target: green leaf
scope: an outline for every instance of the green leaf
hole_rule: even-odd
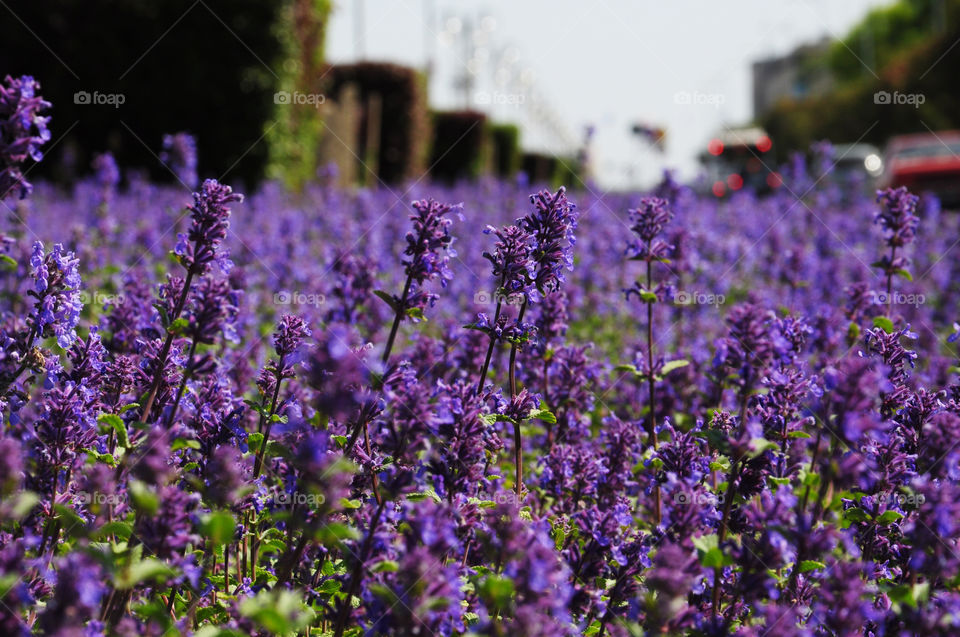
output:
[[[705,552],[700,558],[702,566],[709,568],[720,568],[724,566],[733,564],[733,560],[731,557],[727,556],[717,547]]]
[[[793,439],[804,438],[811,438],[810,434],[806,432],[797,430],[799,431],[793,431],[788,433],[787,438]]]
[[[855,522],[862,522],[869,521],[871,518],[867,512],[863,509],[858,507],[852,507],[843,511],[843,519]]]
[[[498,575],[490,575],[480,583],[478,591],[480,597],[484,600],[488,607],[497,608],[504,608],[509,602],[514,593],[514,583],[510,578]]]
[[[528,420],[538,419],[546,423],[555,424],[557,421],[556,416],[549,410],[542,407],[541,408],[532,410],[527,417]]]
[[[397,572],[399,569],[399,563],[393,560],[383,560],[376,563],[369,570],[374,573],[385,572]]]
[[[804,560],[799,564],[800,573],[805,573],[814,570],[824,569],[826,566],[823,562],[812,560]]]
[[[888,595],[892,601],[911,606],[913,608],[917,608],[920,602],[925,601],[929,596],[929,582],[911,585],[907,584],[901,584],[893,587],[888,591]]]
[[[119,410],[121,414],[125,413],[130,410],[136,408],[140,407],[140,403],[136,402],[135,402],[122,406]]]
[[[439,503],[442,502],[442,498],[432,489],[428,489],[428,490],[420,492],[416,492],[408,494],[406,499],[413,501],[420,501],[424,500],[429,497],[434,500],[435,503]]]
[[[99,528],[94,535],[98,539],[104,539],[111,535],[113,535],[121,539],[126,540],[131,536],[133,528],[132,525],[126,522],[118,521],[114,521],[106,524]]]
[[[671,371],[685,367],[689,365],[689,361],[684,359],[678,359],[676,360],[668,361],[663,365],[661,373],[663,376],[671,372]]]
[[[416,307],[411,307],[406,310],[406,315],[414,321],[414,322],[425,321],[427,320],[425,316],[422,308]]]
[[[397,303],[393,296],[386,293],[380,290],[375,290],[374,294],[389,305],[396,313],[398,307]]]
[[[214,545],[219,546],[227,543],[233,539],[236,526],[236,522],[231,514],[225,511],[218,511],[207,515],[203,520],[201,527],[201,531],[204,537],[210,540]]]
[[[180,317],[171,323],[167,330],[169,334],[176,336],[182,335],[189,326],[189,320],[183,317]]]
[[[707,535],[703,535],[692,538],[692,543],[699,553],[703,554],[713,549],[718,548],[719,542],[717,534],[711,534]]]
[[[131,588],[142,582],[148,580],[167,579],[171,577],[175,574],[173,570],[163,562],[155,558],[148,557],[119,572],[115,579],[116,588],[123,590]]]
[[[861,334],[861,330],[859,326],[856,322],[851,322],[848,327],[847,334],[847,338],[849,342],[853,342],[857,340]]]
[[[155,515],[159,507],[159,497],[145,484],[137,480],[130,481],[128,489],[134,509],[148,516]]]
[[[889,510],[881,514],[877,520],[878,524],[885,525],[898,521],[904,517],[903,514],[893,510]]]
[[[10,512],[12,519],[17,520],[24,518],[40,501],[40,497],[35,493],[31,491],[24,491],[17,495]]]
[[[888,318],[884,316],[879,316],[873,318],[873,325],[882,329],[888,334],[893,332],[895,328],[893,322]]]
[[[913,278],[909,271],[905,269],[898,269],[894,271],[893,270],[893,274],[900,276],[906,279],[911,282],[913,281]]]
[[[259,432],[249,433],[247,440],[248,447],[251,452],[255,453],[259,452],[261,446],[264,438],[264,434]],[[343,444],[347,443],[345,438],[343,443]]]
[[[188,448],[190,449],[199,450],[201,446],[199,441],[191,439],[178,438],[173,441],[171,445],[171,451],[177,451]]]
[[[646,303],[656,303],[658,299],[656,294],[652,292],[644,290],[641,290],[639,293],[641,300]]]
[[[130,443],[126,426],[122,419],[117,415],[108,413],[104,413],[99,415],[97,419],[98,423],[105,426],[108,430],[112,429],[116,434],[116,439],[119,446],[125,449],[130,448]]]
[[[3,267],[3,269],[12,270],[16,269],[17,265],[17,261],[7,255],[0,255],[0,263]]]

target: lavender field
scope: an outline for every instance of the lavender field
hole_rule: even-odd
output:
[[[482,179],[453,187],[422,181],[398,187],[339,188],[325,171],[298,193],[269,182],[249,193],[197,174],[192,139],[171,136],[163,157],[177,181],[163,186],[121,172],[109,155],[100,156],[90,177],[67,188],[31,181],[24,161],[39,158],[49,136],[32,80],[7,79],[0,94],[0,456],[0,634],[5,635],[745,635],[960,635],[960,371],[957,358],[960,217],[902,189],[876,193],[834,175],[835,151],[826,143],[783,169],[784,187],[762,199],[746,189],[725,199],[699,195],[666,176],[655,192],[608,192],[581,182],[559,189],[519,180]]]

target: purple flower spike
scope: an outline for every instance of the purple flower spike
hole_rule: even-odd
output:
[[[165,135],[163,139],[163,149],[160,155],[160,159],[173,172],[177,179],[189,188],[195,188],[198,182],[197,165],[197,151],[195,137],[183,131],[172,135]]]
[[[530,196],[530,200],[535,208],[534,212],[517,221],[517,225],[531,235],[534,241],[533,259],[536,265],[535,286],[540,293],[555,291],[565,279],[563,272],[573,270],[573,247],[576,241],[575,233],[577,222],[576,206],[567,199],[565,188],[561,187],[553,196],[546,190]]]
[[[0,201],[17,189],[22,199],[32,191],[32,185],[25,179],[20,166],[28,158],[39,162],[43,157],[40,146],[50,140],[51,134],[47,127],[50,117],[38,114],[43,110],[50,107],[50,103],[42,99],[38,94],[40,86],[32,77],[26,76],[16,79],[7,76],[0,86]]]
[[[210,263],[216,261],[224,271],[228,271],[231,265],[227,253],[218,249],[229,228],[230,203],[243,202],[243,195],[233,192],[231,188],[212,179],[208,179],[203,184],[201,191],[193,194],[194,203],[186,207],[191,211],[192,223],[188,233],[178,235],[179,240],[175,250],[185,268],[202,277],[210,271]]]

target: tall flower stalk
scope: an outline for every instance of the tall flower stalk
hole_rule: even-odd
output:
[[[207,275],[215,261],[223,269],[228,271],[231,265],[227,251],[221,249],[221,244],[229,228],[230,204],[243,201],[243,195],[233,192],[231,188],[211,179],[205,181],[200,191],[193,194],[194,203],[188,206],[193,220],[187,234],[178,234],[178,242],[174,252],[179,262],[187,270],[181,292],[171,312],[162,318],[167,334],[160,351],[156,358],[154,375],[148,390],[148,395],[141,412],[141,421],[148,422],[151,415],[172,345],[178,331],[177,323],[187,301],[194,279]]]
[[[653,304],[662,298],[662,285],[655,290],[653,280],[653,263],[665,263],[670,246],[660,237],[665,225],[673,218],[667,200],[655,197],[647,197],[642,200],[639,208],[629,211],[634,222],[630,229],[638,239],[631,247],[631,259],[645,262],[645,279],[643,285],[638,281],[626,291],[627,298],[636,295],[646,306],[646,333],[647,355],[645,375],[648,388],[647,444],[655,450],[659,449],[656,431],[656,410],[654,349]],[[659,524],[661,517],[661,497],[659,484],[654,489],[655,520]]]
[[[897,251],[912,242],[915,237],[919,220],[915,213],[919,199],[916,195],[910,194],[904,186],[895,189],[891,188],[877,192],[877,201],[882,207],[875,217],[875,221],[883,230],[886,245],[890,248],[889,255],[885,255],[873,265],[881,269],[886,277],[886,286],[887,302],[890,303],[893,290],[893,277],[899,275],[909,278],[910,259],[904,255],[897,256]]]
[[[43,156],[40,146],[49,141],[52,135],[47,127],[50,117],[40,115],[40,112],[50,107],[50,103],[42,99],[39,94],[40,85],[32,76],[26,76],[15,78],[7,76],[0,86],[0,202],[18,190],[21,199],[31,192],[33,186],[25,179],[21,166],[28,158],[39,162]]]
[[[376,293],[389,304],[395,313],[393,322],[381,359],[385,366],[389,360],[400,325],[406,317],[416,321],[422,319],[424,310],[436,302],[437,296],[422,289],[427,281],[439,279],[442,288],[453,277],[449,267],[449,259],[456,256],[456,251],[451,247],[455,238],[449,233],[452,222],[451,213],[461,214],[462,204],[443,204],[430,199],[413,202],[414,213],[409,215],[414,227],[405,235],[407,243],[402,261],[406,278],[401,294],[393,297],[382,292]]]

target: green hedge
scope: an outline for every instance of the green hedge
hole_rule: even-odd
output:
[[[492,158],[493,172],[499,177],[509,177],[517,173],[520,168],[521,159],[520,136],[520,129],[517,125],[500,123],[491,125],[489,129],[492,147]]]
[[[453,182],[460,179],[473,178],[490,172],[491,144],[486,115],[480,112],[465,110],[466,111],[434,112],[432,117],[433,127],[433,144],[430,156],[431,176],[438,181]]]
[[[51,129],[53,137],[47,161],[41,162],[32,176],[69,178],[72,172],[87,173],[94,153],[111,150],[121,165],[147,167],[155,177],[171,177],[156,158],[164,134],[185,130],[197,136],[200,176],[220,176],[229,169],[228,180],[256,180],[264,175],[269,149],[263,133],[271,126],[275,113],[274,95],[285,72],[286,47],[277,32],[292,1],[266,2],[259,0],[208,0],[198,4],[190,0],[59,0],[50,3],[33,0],[7,0],[0,23],[0,72],[13,75],[28,74],[39,79],[45,97],[53,103]],[[102,95],[124,95],[121,106],[76,104],[73,96],[80,91]]]

